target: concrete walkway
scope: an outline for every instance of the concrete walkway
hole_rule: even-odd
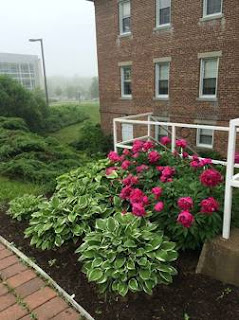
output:
[[[85,319],[71,307],[51,288],[29,267],[22,263],[15,254],[0,244],[0,320],[16,320],[20,319],[25,320],[46,320],[50,319],[59,320],[81,320]]]

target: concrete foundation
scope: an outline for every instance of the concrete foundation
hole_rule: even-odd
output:
[[[196,273],[200,273],[222,281],[222,282],[239,286],[239,229],[235,229],[231,231],[231,236],[229,240],[226,240],[221,237],[218,237],[204,244],[197,267]]]

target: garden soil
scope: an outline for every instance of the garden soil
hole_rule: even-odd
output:
[[[200,252],[182,252],[175,266],[178,270],[179,274],[174,279],[174,283],[168,286],[160,285],[156,287],[152,297],[142,293],[136,295],[130,294],[127,299],[123,298],[116,300],[112,298],[106,298],[98,295],[97,289],[92,283],[88,283],[86,277],[81,271],[81,265],[77,260],[77,256],[74,252],[76,247],[65,246],[55,251],[41,251],[34,248],[29,245],[29,239],[25,239],[23,232],[27,224],[13,220],[3,212],[0,213],[0,235],[11,242],[29,257],[31,258],[46,272],[64,289],[71,295],[75,294],[75,300],[83,307],[97,320],[239,320],[239,288],[234,287],[220,282],[203,275],[195,274],[195,271]]]

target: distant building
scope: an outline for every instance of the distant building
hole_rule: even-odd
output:
[[[13,53],[0,53],[0,75],[2,74],[7,75],[16,80],[26,88],[30,90],[40,87],[42,87],[42,77],[40,65],[40,59],[35,55],[11,54]]]

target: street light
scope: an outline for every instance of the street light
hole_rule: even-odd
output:
[[[29,39],[30,42],[37,42],[39,41],[41,45],[42,60],[43,64],[43,70],[44,80],[45,90],[46,102],[48,106],[49,104],[48,92],[47,83],[46,74],[45,61],[44,54],[43,43],[43,39]]]

